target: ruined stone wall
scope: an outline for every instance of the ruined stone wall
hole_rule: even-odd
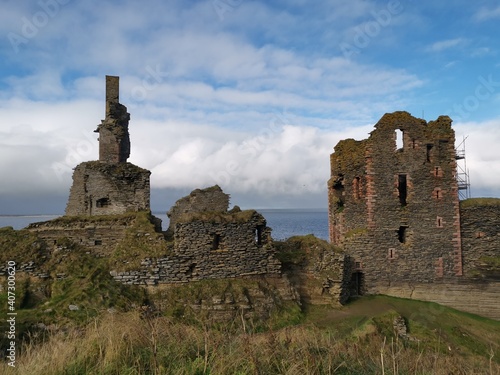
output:
[[[110,254],[116,247],[118,243],[125,239],[127,230],[132,224],[134,216],[99,221],[70,221],[58,219],[45,222],[33,223],[28,226],[27,230],[35,234],[39,238],[44,240],[49,245],[55,245],[59,239],[65,238],[77,244],[88,248],[93,252],[99,254]]]
[[[180,199],[170,209],[167,214],[170,221],[169,228],[169,232],[173,233],[174,228],[180,216],[187,213],[204,212],[227,212],[229,205],[229,195],[224,193],[218,185],[217,185],[204,189],[197,189],[193,191],[187,196]]]
[[[332,176],[329,196],[339,196],[343,203],[339,206],[331,198],[330,232],[335,234],[331,242],[342,243],[345,249],[354,259],[354,268],[361,274],[364,291],[370,293],[380,285],[391,285],[404,282],[433,282],[442,278],[460,276],[462,272],[457,184],[455,178],[456,165],[454,146],[454,135],[449,117],[443,117],[428,123],[405,112],[397,112],[383,116],[366,142],[350,143],[350,147],[338,147],[332,157]],[[401,149],[396,147],[396,131],[401,131],[403,142]],[[335,187],[334,179],[341,180],[341,186]],[[354,155],[352,165],[348,163],[350,155]]]
[[[65,215],[72,216],[84,215],[88,216],[101,215],[114,215],[132,211],[146,211],[150,209],[150,172],[129,163],[110,164],[98,162],[86,162],[76,166],[73,176],[73,181]]]
[[[366,217],[368,213],[366,200],[369,180],[366,175],[366,141],[356,141],[352,139],[348,139],[339,142],[335,147],[335,151],[331,156],[331,177],[328,183],[328,192],[330,225],[329,226],[330,242],[336,245],[340,245],[343,241],[346,234],[353,230],[366,227]],[[348,211],[347,216],[343,212],[347,205]]]
[[[461,218],[464,276],[470,279],[486,282],[495,280],[500,281],[500,199],[489,198],[491,199],[478,198],[480,199],[471,199],[461,202]]]
[[[265,219],[255,211],[244,211],[236,214],[224,214],[199,217],[195,216],[181,217],[175,226],[174,251],[172,255],[164,258],[156,259],[147,259],[143,261],[141,270],[118,272],[113,274],[116,280],[132,284],[145,284],[152,285],[196,281],[204,279],[219,279],[241,277],[256,275],[281,275],[281,264],[275,256],[275,249],[270,238],[270,229],[266,227]]]
[[[282,262],[282,271],[290,280],[292,284],[298,291],[303,302],[318,305],[327,305],[338,306],[347,302],[350,296],[351,263],[349,257],[338,248],[312,235],[305,236],[295,236],[277,243],[278,251],[278,257]]]

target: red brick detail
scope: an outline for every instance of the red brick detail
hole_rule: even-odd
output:
[[[432,194],[433,198],[437,200],[441,200],[443,197],[445,193],[446,192],[442,189],[437,187],[433,190]]]
[[[371,150],[369,147],[366,151],[366,195],[367,217],[367,227],[370,229],[374,229],[376,225],[374,218],[374,207],[376,200],[376,196],[374,180],[374,172],[372,159],[371,154]]]
[[[443,257],[439,257],[436,261],[435,263],[435,267],[436,277],[438,278],[442,278],[444,274],[444,270]]]
[[[397,258],[396,249],[394,248],[389,248],[388,251],[388,258],[389,260],[393,260]]]
[[[444,221],[442,217],[437,216],[436,221],[436,227],[439,228],[444,228]]]
[[[437,166],[435,166],[431,173],[435,177],[443,177],[443,171],[441,167]]]

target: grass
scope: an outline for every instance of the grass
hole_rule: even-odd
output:
[[[179,223],[188,223],[196,221],[200,221],[216,223],[244,223],[249,221],[255,215],[260,215],[254,210],[247,210],[241,211],[235,210],[235,211],[224,213],[226,212],[214,212],[210,211],[198,212],[185,213],[180,216],[177,221]]]
[[[5,264],[9,261],[15,260],[18,265],[39,259],[47,254],[43,241],[37,239],[35,235],[26,230],[15,230],[11,227],[0,228],[0,260],[1,264]]]
[[[299,265],[303,263],[308,259],[315,255],[317,256],[322,253],[338,253],[342,251],[333,245],[324,240],[318,238],[311,234],[309,235],[291,237],[284,241],[276,241],[274,242],[276,249],[276,257],[283,263],[283,267],[286,268],[293,265]]]
[[[2,228],[0,238],[1,260],[43,260],[39,268],[52,277],[44,280],[19,274],[16,280],[18,351],[16,370],[9,368],[5,362],[0,363],[0,373],[37,375],[88,374],[406,374],[500,374],[500,322],[457,311],[434,303],[381,296],[363,297],[337,309],[328,306],[298,305],[281,299],[278,292],[279,284],[249,279],[209,280],[156,290],[156,295],[142,288],[116,283],[110,275],[110,258],[97,258],[78,245],[64,239],[59,239],[55,250],[50,252],[28,231],[15,231],[10,228]],[[292,268],[337,250],[326,242],[311,236],[298,236],[277,244],[278,257]],[[111,263],[127,255],[130,263],[155,253],[151,246],[154,229],[146,212],[132,218],[132,226],[120,254]],[[219,308],[214,299],[237,302],[231,318],[223,321],[212,318],[209,308]],[[405,340],[397,336],[393,329],[394,317],[404,316],[412,340]],[[254,295],[260,295],[253,301],[254,309],[246,315],[241,305]],[[5,293],[0,293],[0,316],[6,316],[7,298]],[[208,308],[205,313],[195,314],[191,306],[201,302]],[[492,266],[498,266],[498,258],[481,260]],[[0,346],[3,352],[8,342],[2,334]],[[69,305],[78,305],[78,311],[69,310]],[[154,306],[145,310],[142,305]],[[7,329],[3,321],[2,332]]]
[[[460,202],[460,208],[478,207],[485,206],[495,206],[500,205],[500,199],[498,198],[470,198]]]
[[[23,340],[40,333],[38,327],[42,324],[46,326],[69,327],[78,327],[85,326],[90,320],[110,308],[120,311],[130,310],[134,306],[140,306],[146,300],[144,288],[128,286],[114,281],[109,272],[109,266],[106,260],[87,253],[86,249],[67,241],[66,246],[60,246],[58,250],[44,255],[44,261],[37,270],[50,276],[45,280],[20,272],[16,273],[16,327],[19,338]],[[0,293],[0,316],[5,316],[7,309],[6,293]],[[18,247],[21,251],[14,259],[19,262],[26,255],[23,251],[30,253],[33,246],[26,246],[26,248]],[[29,234],[21,233],[21,240],[29,245],[31,238]],[[0,339],[0,348],[5,348],[7,341],[3,334]],[[69,309],[69,305],[78,305],[78,310],[73,311]],[[0,329],[5,329],[5,321],[1,322]],[[66,242],[61,238],[59,245]]]
[[[2,364],[0,370],[5,374],[56,375],[71,374],[308,374],[496,374],[500,370],[498,354],[499,323],[467,315],[442,307],[436,312],[437,307],[416,301],[376,296],[358,300],[336,313],[345,315],[324,317],[333,310],[322,307],[310,309],[301,324],[276,328],[269,327],[264,331],[252,331],[222,327],[214,328],[202,322],[194,325],[182,323],[170,317],[146,315],[133,311],[112,314],[104,313],[96,317],[83,329],[49,334],[42,344],[26,343],[15,371]],[[420,310],[421,315],[406,316],[410,329],[410,334],[420,341],[409,342],[395,336],[392,327],[393,317]],[[434,319],[423,319],[430,314]],[[370,314],[373,306],[377,311]]]
[[[89,224],[110,223],[123,223],[123,225],[128,225],[128,224],[137,220],[141,220],[143,221],[151,215],[150,212],[144,211],[139,212],[130,212],[121,214],[111,215],[104,215],[90,216],[86,215],[66,216],[61,216],[52,220],[44,222],[43,223],[46,226],[68,226],[81,223],[85,224]],[[33,227],[41,223],[33,223],[27,228]]]
[[[150,212],[140,212],[135,214],[134,219],[127,228],[125,238],[121,241],[110,255],[109,261],[118,271],[125,271],[135,269],[139,269],[141,261],[146,258],[158,258],[165,257],[172,254],[173,250],[173,242],[167,242],[162,234],[155,232],[155,228],[151,216]]]

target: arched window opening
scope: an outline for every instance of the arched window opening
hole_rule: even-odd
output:
[[[403,149],[404,147],[404,132],[400,129],[396,129],[395,133],[396,145],[396,150]]]

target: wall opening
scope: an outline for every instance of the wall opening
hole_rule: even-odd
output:
[[[96,200],[96,207],[100,208],[105,207],[110,205],[110,201],[109,198],[101,198]]]
[[[400,129],[396,129],[395,132],[396,146],[396,150],[403,149],[404,147],[404,132]]]
[[[406,243],[406,235],[407,235],[406,231],[408,227],[406,226],[400,226],[398,230],[398,239],[400,243]]]
[[[355,177],[355,178],[353,181],[353,194],[354,198],[358,200],[361,199],[361,178],[359,177]]]
[[[351,284],[350,292],[351,290],[351,296],[354,297],[363,295],[364,283],[364,275],[362,272],[358,271],[351,274],[351,281],[350,286]]]
[[[388,259],[392,259],[391,260],[396,258],[396,250],[394,248],[390,248],[388,251]]]
[[[219,234],[214,234],[213,237],[212,246],[212,250],[216,250],[220,249],[221,245],[221,235]]]
[[[192,274],[195,273],[196,268],[197,264],[196,263],[192,263],[186,271],[186,273],[185,271],[186,276],[190,277],[194,275]]]
[[[334,197],[334,207],[331,207],[337,212],[342,212],[344,208],[344,176],[340,173],[337,178],[334,182],[332,186],[332,197]]]
[[[398,188],[400,204],[403,206],[407,206],[407,175],[405,174],[402,174],[398,175]]]
[[[440,217],[438,216],[436,220],[436,227],[441,228],[445,227],[443,225],[443,221],[442,217]]]
[[[433,146],[432,144],[427,144],[426,147],[426,160],[427,162],[431,162],[431,153]]]
[[[433,195],[435,199],[440,200],[442,198],[443,194],[441,189],[439,188],[435,188],[433,192]]]
[[[102,245],[102,240],[95,240],[94,243],[95,246],[98,246]]]
[[[259,226],[256,227],[255,232],[255,240],[257,245],[260,246],[262,245],[262,237],[263,227],[259,225]]]

